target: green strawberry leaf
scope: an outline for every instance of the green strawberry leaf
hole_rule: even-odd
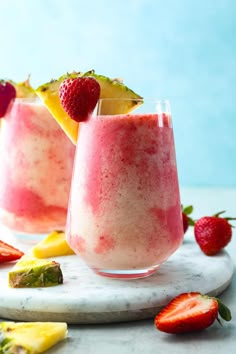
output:
[[[219,317],[217,317],[217,321],[220,325],[220,326],[224,327],[223,326],[222,322]]]
[[[190,226],[194,226],[195,224],[195,222],[192,218],[188,217],[188,225]]]
[[[226,321],[230,321],[232,318],[230,309],[224,304],[223,303],[220,299],[216,298],[216,299],[218,303],[218,311],[222,319],[224,319]]]
[[[193,207],[194,206],[191,205],[187,206],[183,208],[182,209],[182,210],[186,215],[190,215],[193,211]]]

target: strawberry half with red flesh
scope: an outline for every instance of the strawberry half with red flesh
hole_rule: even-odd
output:
[[[205,295],[198,292],[191,292],[189,293],[182,293],[171,301],[155,318],[155,326],[161,331],[168,333],[174,334],[192,332],[199,331],[211,326],[216,319],[220,322],[218,318],[218,312],[224,320],[229,321],[231,320],[231,315],[230,311],[219,299]]]
[[[195,224],[194,228],[194,232],[195,238],[200,248],[206,255],[211,256],[216,254],[228,245],[231,240],[232,236],[232,227],[228,221],[229,220],[235,220],[235,218],[224,218],[219,216],[225,211],[220,212],[214,216],[206,216],[199,219]]]
[[[24,254],[23,252],[16,248],[0,240],[0,263],[8,262],[20,259]]]
[[[64,109],[69,116],[74,120],[78,122],[86,121],[90,115],[93,111],[97,103],[100,96],[100,86],[98,82],[94,78],[90,77],[80,77],[76,78],[69,78],[64,80],[61,84],[59,88],[59,95],[61,104]]]
[[[14,86],[10,83],[3,80],[0,80],[0,118],[4,117],[6,113],[8,107],[12,99],[13,100],[16,96],[16,91]]]

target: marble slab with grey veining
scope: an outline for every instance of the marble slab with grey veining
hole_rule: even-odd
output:
[[[48,288],[35,288],[17,289],[9,288],[7,278],[8,272],[12,265],[0,265],[0,316],[11,320],[30,321],[64,321],[71,324],[80,323],[104,323],[144,319],[152,317],[175,296],[183,292],[195,291],[216,296],[223,292],[231,282],[234,270],[234,265],[228,253],[224,251],[213,257],[205,256],[194,241],[190,239],[184,242],[180,248],[150,277],[136,280],[116,280],[100,276],[96,274],[86,266],[79,256],[71,256],[59,257],[55,259],[60,263],[64,278],[64,284]]]

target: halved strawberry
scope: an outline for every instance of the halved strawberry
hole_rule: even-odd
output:
[[[12,246],[0,240],[0,263],[8,262],[20,259],[24,254],[23,252]]]
[[[14,86],[9,82],[3,81],[5,80],[0,80],[0,118],[4,117],[4,116],[11,101],[13,99],[16,97],[16,90]]]
[[[190,292],[188,293],[182,293],[171,301],[155,318],[155,326],[161,331],[174,334],[198,331],[202,330],[212,325],[215,320],[218,319],[218,312],[224,320],[229,321],[231,320],[231,315],[230,311],[219,299],[205,295],[198,292]]]
[[[100,96],[100,86],[96,79],[89,77],[79,77],[75,78],[69,78],[63,81],[60,86],[59,91],[59,95],[62,106],[68,115],[75,121],[79,122],[87,120],[90,115],[94,109],[97,103]]]

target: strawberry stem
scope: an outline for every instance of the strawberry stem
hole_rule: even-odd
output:
[[[225,211],[221,211],[213,215],[213,217],[218,217],[222,214],[226,212]],[[223,217],[224,219],[228,221],[231,220],[236,220],[236,218],[228,217]],[[234,228],[234,226],[230,224],[231,227]]]
[[[218,217],[222,214],[226,212],[224,209],[223,211],[221,211],[213,215],[213,217]]]

